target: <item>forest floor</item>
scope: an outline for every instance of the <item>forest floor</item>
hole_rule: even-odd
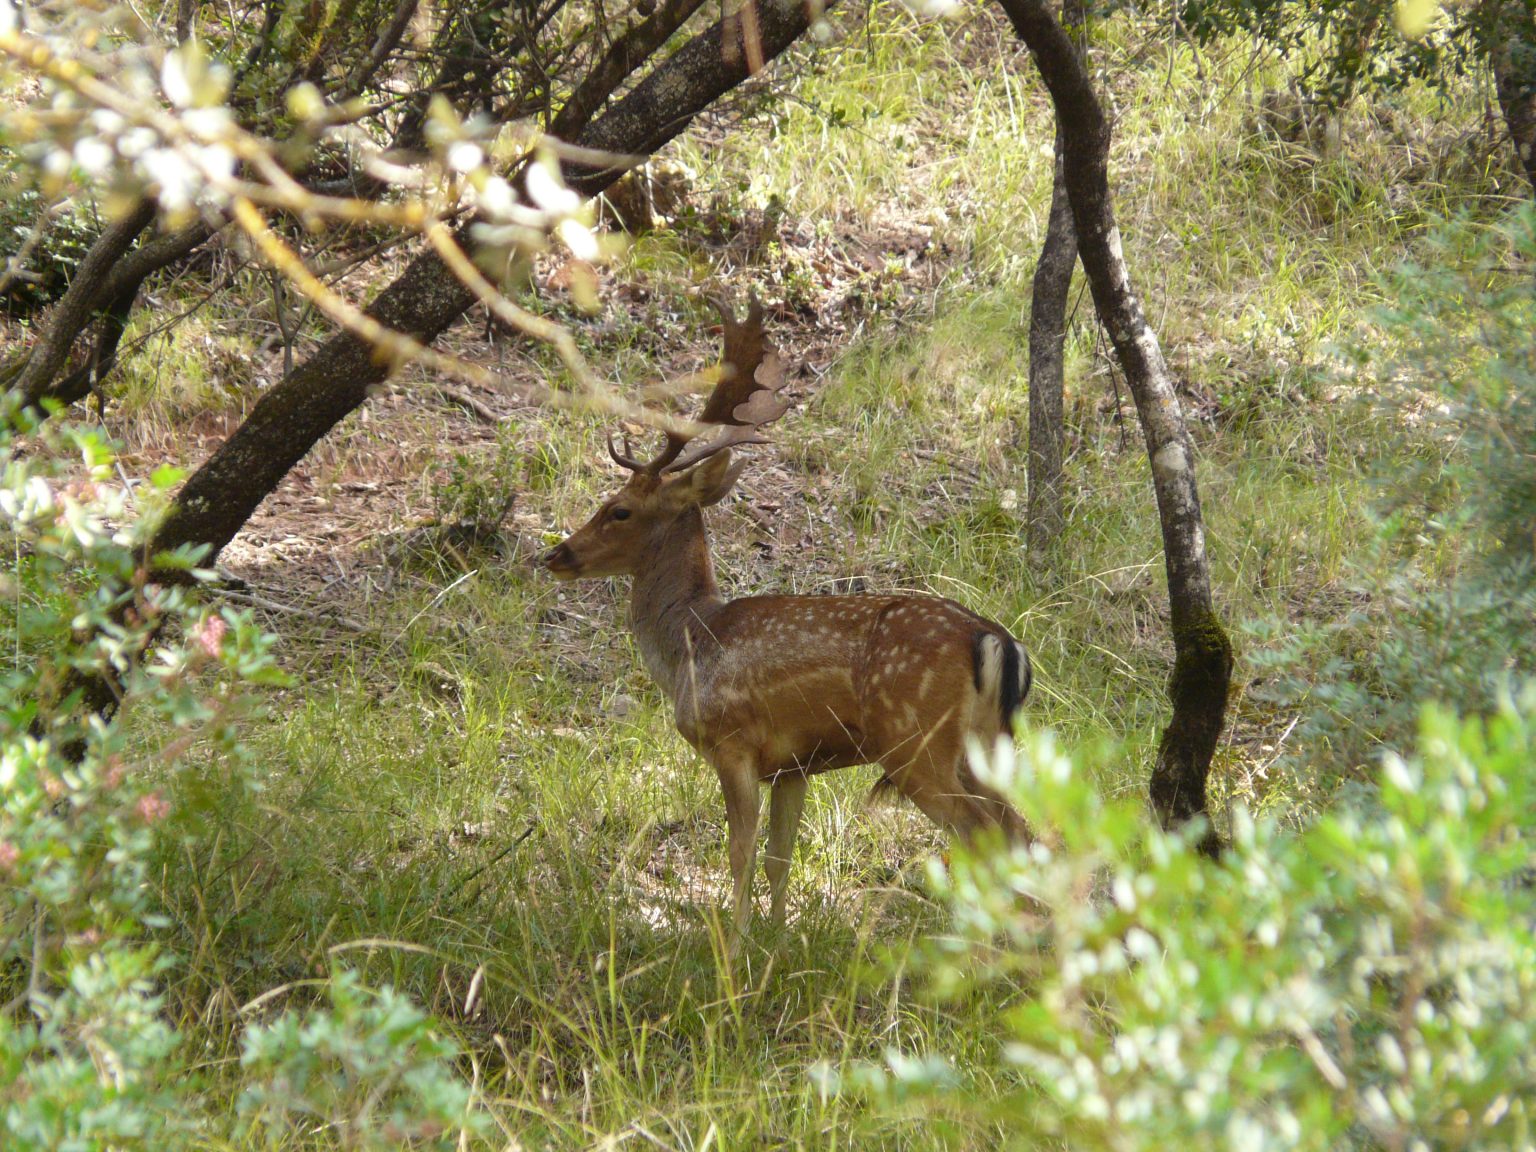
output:
[[[677,735],[627,636],[616,582],[558,586],[530,563],[617,485],[599,417],[520,406],[514,385],[562,379],[556,359],[473,316],[445,337],[444,347],[505,377],[508,390],[467,393],[407,369],[304,459],[220,559],[280,643],[294,686],[272,693],[250,733],[261,791],[244,790],[216,762],[184,784],[185,820],[220,829],[184,854],[168,846],[162,892],[181,968],[167,1010],[209,1035],[209,1070],[238,1057],[217,1021],[271,989],[349,963],[406,989],[452,1025],[474,1055],[497,1120],[524,1146],[589,1146],[633,1140],[665,1147],[996,1146],[996,1125],[973,1116],[939,1136],[931,1114],[880,1113],[818,1088],[808,1067],[946,1052],[969,1082],[1006,1091],[1014,1077],[997,1055],[1003,1019],[1019,988],[980,988],[961,1004],[934,1002],[904,974],[916,943],[944,930],[920,876],[944,840],[911,811],[866,803],[874,771],[830,774],[812,788],[786,931],[757,923],[742,971],[722,963],[719,915],[727,874],[719,787]],[[1170,653],[1158,525],[1134,413],[1078,284],[1068,342],[1068,529],[1055,549],[1034,555],[1023,544],[1028,286],[1050,192],[1050,115],[1007,28],[982,11],[940,27],[883,6],[849,24],[841,43],[771,81],[775,98],[697,125],[658,165],[673,192],[665,220],[601,273],[598,313],[571,308],[557,259],[539,264],[540,303],[567,324],[600,376],[625,390],[707,366],[719,351],[700,289],[759,294],[791,371],[792,410],[753,454],[735,499],[709,514],[726,592],[906,589],[949,595],[1004,623],[1030,647],[1038,678],[1025,723],[1057,731],[1106,795],[1141,796],[1162,721]],[[1235,47],[1201,57],[1124,14],[1096,31],[1095,54],[1118,116],[1114,172],[1128,257],[1180,383],[1198,449],[1218,603],[1241,652],[1231,710],[1212,780],[1220,824],[1235,800],[1285,821],[1303,819],[1312,796],[1295,754],[1297,710],[1269,689],[1287,625],[1362,609],[1354,566],[1372,563],[1371,477],[1397,450],[1380,414],[1354,402],[1351,377],[1329,350],[1375,337],[1380,274],[1413,254],[1436,220],[1462,211],[1492,215],[1515,184],[1481,119],[1480,93],[1408,93],[1350,112],[1348,149],[1329,155],[1300,110],[1258,96],[1288,83],[1278,65]],[[105,417],[129,473],[200,462],[283,366],[269,284],[227,252],[183,283],[162,286],[163,310],[198,309],[144,344]],[[359,293],[398,266],[394,257],[352,270],[345,286]],[[306,317],[295,357],[326,335]]]

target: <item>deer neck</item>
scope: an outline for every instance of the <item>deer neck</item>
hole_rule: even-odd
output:
[[[696,648],[706,614],[722,603],[714,576],[702,511],[696,506],[688,508],[648,549],[634,575],[629,620],[648,670],[675,705],[697,653]]]

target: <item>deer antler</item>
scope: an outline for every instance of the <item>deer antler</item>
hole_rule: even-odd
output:
[[[614,446],[612,434],[608,437],[608,451],[614,462],[631,471],[657,474],[677,456],[688,442],[688,438],[669,431],[666,444],[661,453],[649,462],[641,462],[628,455],[632,450],[627,433],[624,437],[625,452],[621,453]]]
[[[611,459],[628,470],[656,476],[689,468],[706,458],[734,445],[766,443],[758,429],[783,415],[791,404],[778,395],[786,381],[782,362],[763,330],[763,308],[755,293],[750,296],[747,316],[738,322],[729,303],[718,297],[706,297],[722,317],[724,347],[719,378],[697,422],[720,427],[703,440],[668,431],[666,443],[660,454],[644,464],[632,457],[627,435],[621,454],[610,436],[608,446]]]
[[[658,468],[665,472],[680,471],[734,445],[766,443],[757,430],[786,413],[791,403],[778,394],[786,382],[782,361],[768,340],[763,328],[763,308],[755,293],[750,296],[747,316],[738,322],[729,303],[718,297],[706,297],[721,315],[724,341],[720,378],[699,418],[700,423],[721,426],[706,439],[688,441],[686,449]],[[674,439],[669,437],[669,451]]]

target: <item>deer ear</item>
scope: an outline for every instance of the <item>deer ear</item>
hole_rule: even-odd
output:
[[[745,466],[746,460],[733,462],[731,453],[728,449],[710,456],[677,478],[672,489],[679,505],[694,504],[708,506],[719,502],[729,493]]]

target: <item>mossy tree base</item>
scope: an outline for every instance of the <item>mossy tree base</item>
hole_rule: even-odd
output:
[[[1161,737],[1150,785],[1150,803],[1163,828],[1176,828],[1195,818],[1205,818],[1208,827],[1199,844],[1201,851],[1212,857],[1220,853],[1220,839],[1210,826],[1207,805],[1207,776],[1223,727],[1234,658],[1229,636],[1213,612],[1206,611],[1175,625],[1175,661],[1168,688],[1174,712]]]

